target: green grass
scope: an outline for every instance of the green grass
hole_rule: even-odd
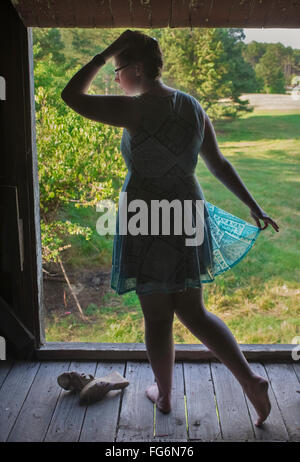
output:
[[[64,261],[68,263],[71,267],[77,268],[81,266],[85,268],[95,267],[95,265],[111,265],[111,256],[113,244],[112,236],[102,236],[97,233],[96,226],[97,221],[100,215],[96,210],[96,207],[87,207],[77,208],[72,204],[71,204],[62,208],[58,214],[57,219],[68,220],[86,227],[89,226],[92,230],[92,234],[91,239],[87,241],[83,236],[77,235],[70,236],[69,239],[71,246],[64,254]]]
[[[259,204],[281,227],[278,234],[270,225],[261,233],[253,248],[239,264],[216,278],[212,284],[204,284],[204,299],[207,309],[225,321],[239,343],[292,343],[292,339],[299,334],[300,280],[299,262],[300,258],[299,238],[300,234],[300,197],[299,193],[300,179],[300,111],[257,110],[235,121],[214,124],[220,149],[233,165],[252,195]],[[98,305],[84,307],[90,318],[90,324],[83,324],[75,315],[48,317],[46,327],[46,341],[125,342],[144,342],[144,332],[143,317],[138,298],[134,291],[120,296],[110,289]],[[72,247],[67,254],[68,263],[85,267],[103,264],[110,268],[113,236],[104,237],[97,234],[95,227],[98,216],[95,210],[70,208],[62,211],[62,216],[85,225],[89,223],[95,229],[91,242],[84,242],[80,236],[72,237]],[[200,156],[196,172],[206,200],[255,225],[247,207],[208,171]],[[200,343],[197,339],[174,317],[174,343]]]

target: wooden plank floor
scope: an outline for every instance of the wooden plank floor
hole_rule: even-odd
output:
[[[154,376],[149,362],[133,361],[106,362],[102,361],[0,361],[0,441],[55,442],[98,441],[111,442],[168,441],[300,441],[300,364],[296,361],[287,363],[279,362],[250,362],[252,370],[270,381],[269,394],[272,406],[271,413],[261,428],[255,427],[256,413],[239,383],[228,369],[219,361],[195,362],[176,362],[174,368],[172,398],[172,411],[168,414],[161,413],[145,395],[145,388],[154,382]],[[111,391],[100,401],[89,406],[79,406],[78,395],[63,390],[57,383],[57,376],[64,372],[72,370],[92,374],[97,377],[103,376],[115,370],[128,379],[130,383],[124,390]]]

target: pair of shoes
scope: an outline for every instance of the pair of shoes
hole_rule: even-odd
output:
[[[129,381],[124,378],[116,371],[115,371],[101,378],[94,378],[94,376],[89,374],[80,374],[76,371],[66,372],[57,377],[57,381],[60,386],[66,390],[71,391],[80,392],[79,399],[79,405],[87,405],[100,400],[104,397],[105,394],[112,390],[122,389],[129,385]]]
[[[93,376],[89,374],[87,375],[83,373],[81,374],[75,371],[71,371],[73,372],[66,372],[57,377],[57,381],[60,386],[66,390],[71,391],[80,392],[84,387],[86,385],[94,379],[94,376]]]

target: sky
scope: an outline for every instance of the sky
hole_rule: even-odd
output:
[[[262,42],[273,43],[281,42],[285,46],[290,46],[295,49],[300,49],[300,29],[278,28],[267,28],[263,29],[259,28],[244,28],[243,30],[246,36],[244,40],[245,43],[248,43],[254,40],[258,42]]]

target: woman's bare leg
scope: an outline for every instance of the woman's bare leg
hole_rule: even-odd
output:
[[[173,300],[170,294],[152,294],[138,295],[144,315],[145,331],[145,342],[147,351],[147,355],[157,382],[146,389],[146,394],[157,406],[163,412],[170,412],[171,408],[171,395],[173,371],[175,356],[172,325],[173,324],[174,312]]]
[[[260,425],[267,417],[270,411],[271,407],[268,395],[268,381],[261,377],[254,374],[234,337],[227,325],[218,317],[214,314],[207,311],[203,301],[202,287],[200,288],[188,288],[185,292],[172,293],[175,307],[175,312],[180,321],[204,344],[211,350],[220,361],[224,363],[239,381],[259,415],[256,425]]]

